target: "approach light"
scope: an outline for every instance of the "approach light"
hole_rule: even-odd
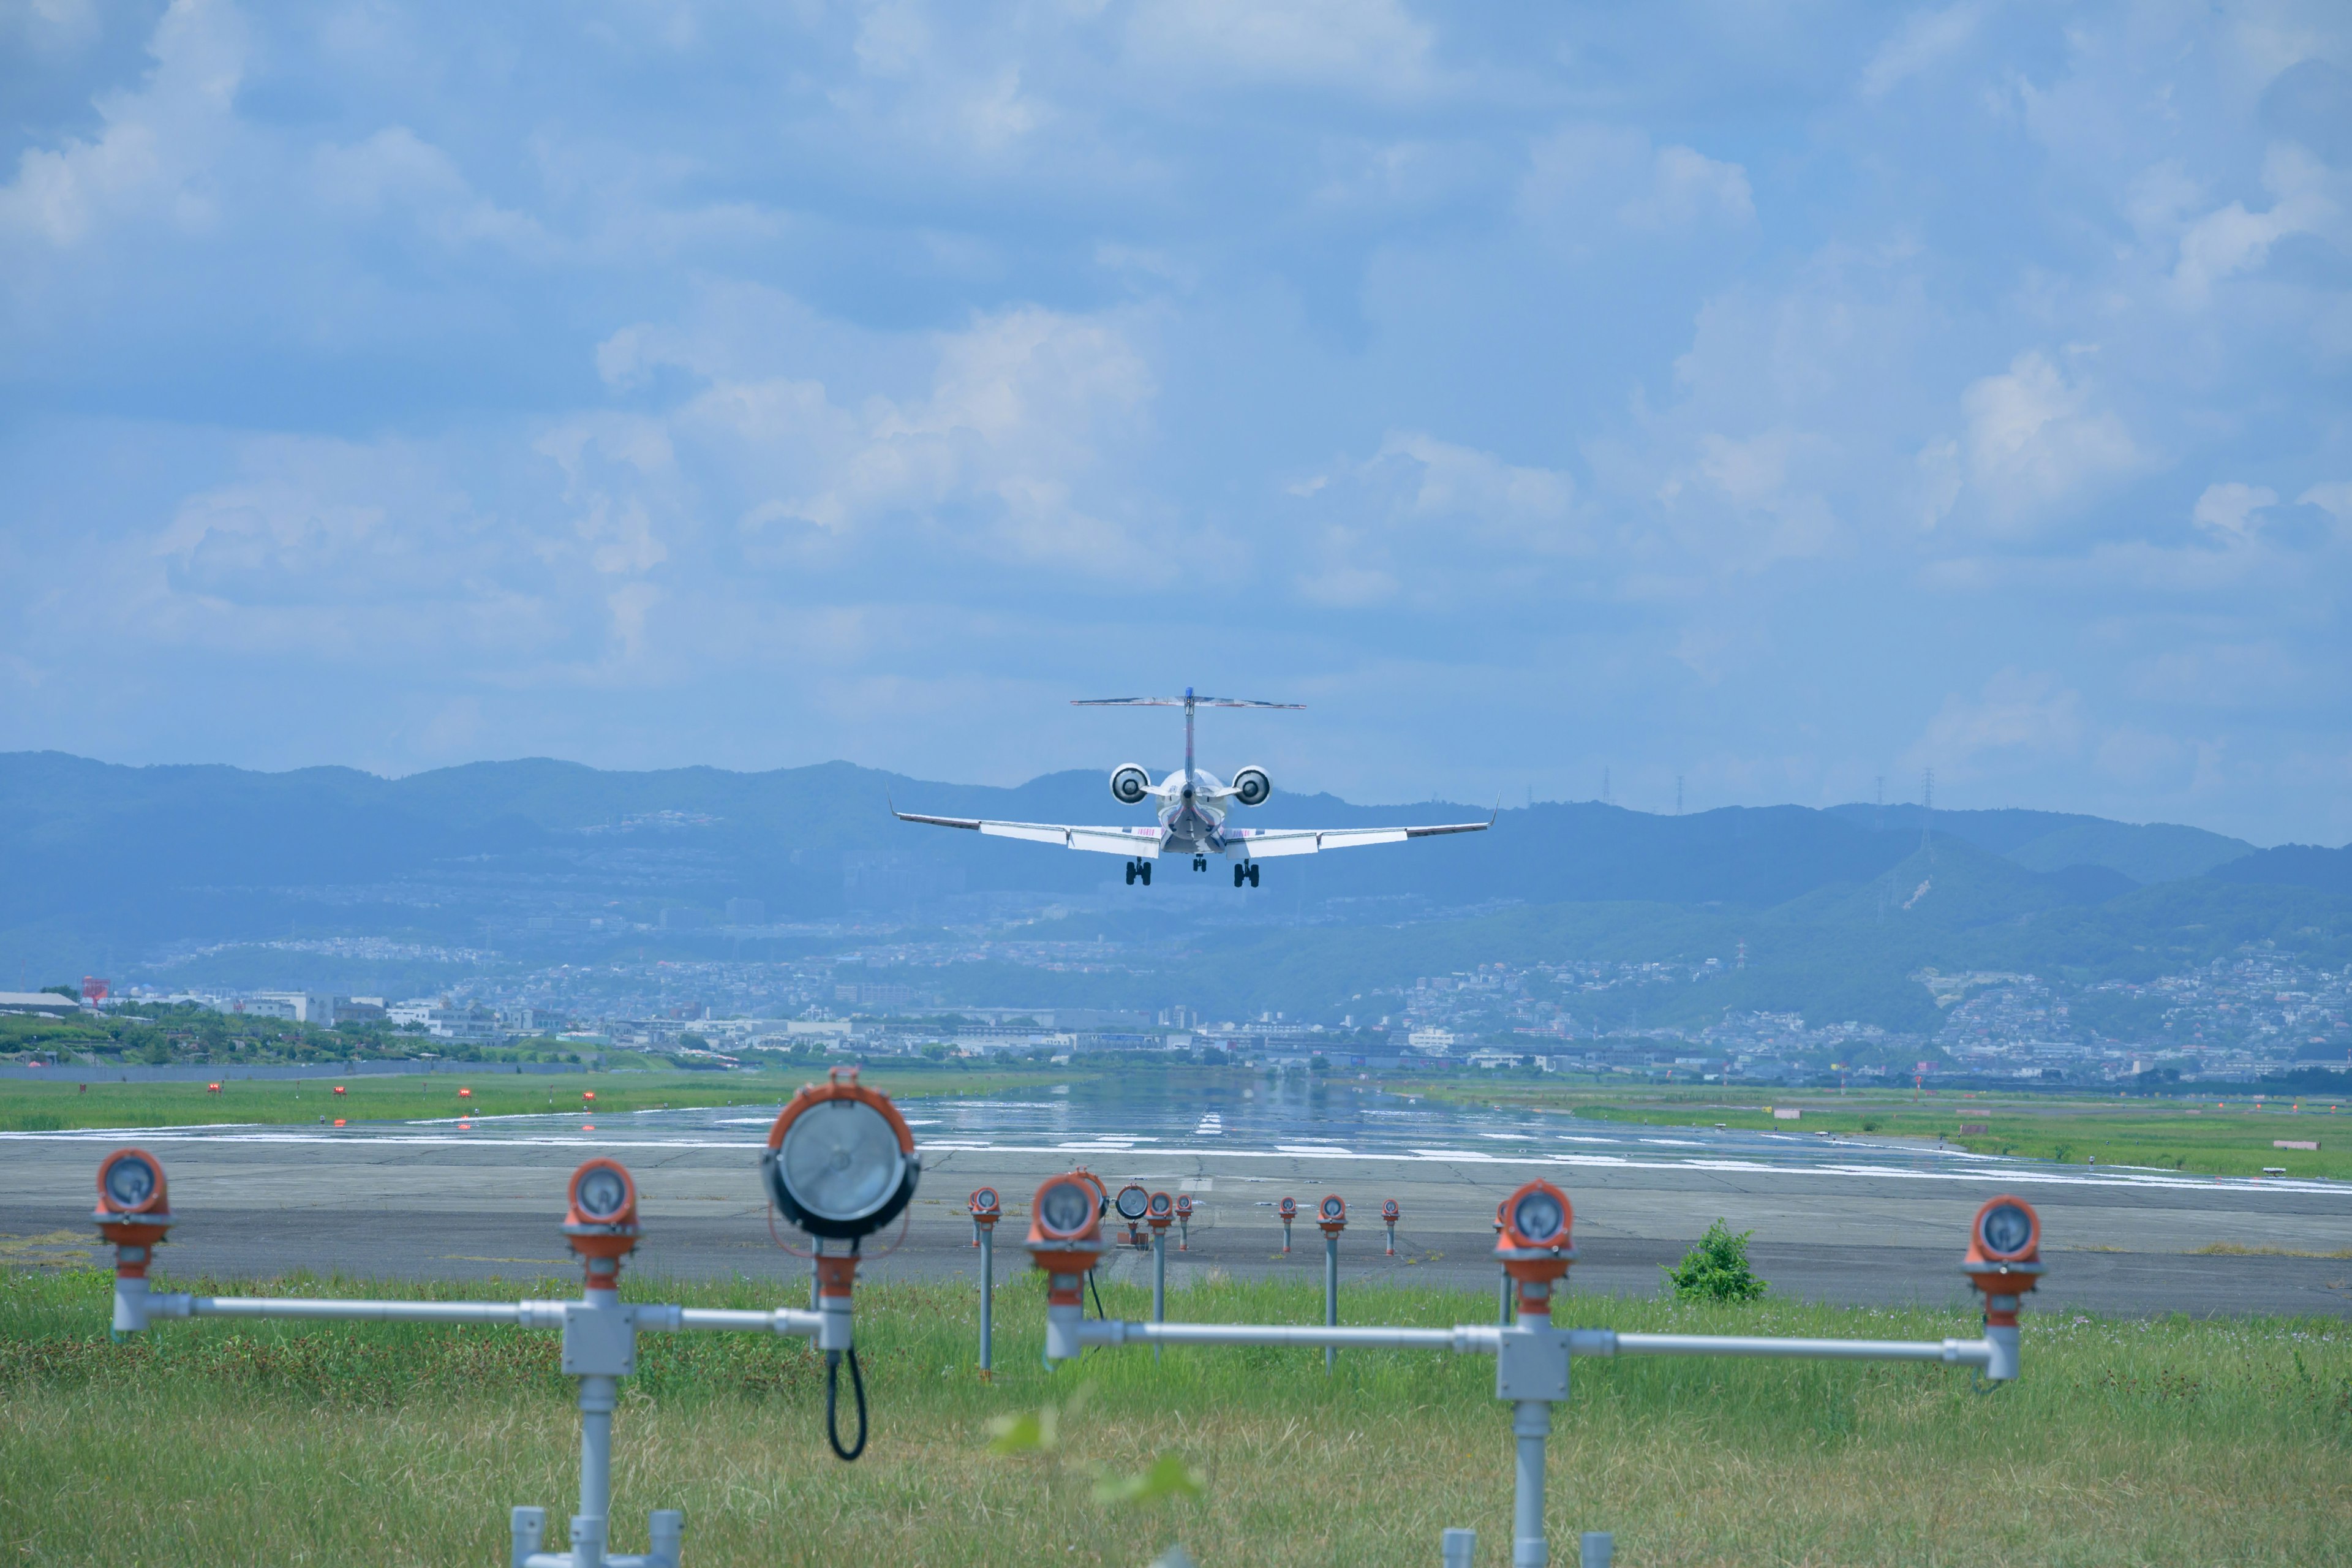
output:
[[[1981,1205],[1972,1224],[1970,1243],[1961,1267],[1984,1299],[1986,1338],[1993,1346],[1993,1358],[1986,1369],[1987,1380],[2000,1384],[2019,1376],[2019,1311],[2023,1295],[2034,1289],[2045,1268],[2039,1260],[2040,1222],[2032,1205],[2011,1194],[1997,1194]]]
[[[1173,1202],[1170,1194],[1164,1192],[1154,1192],[1149,1195],[1147,1213],[1149,1219],[1157,1226],[1164,1226],[1172,1218]]]
[[[1033,1227],[1038,1234],[1034,1239],[1066,1241],[1080,1239],[1095,1229],[1099,1216],[1091,1185],[1076,1176],[1055,1177],[1040,1188],[1033,1203]]]
[[[1539,1178],[1527,1183],[1505,1198],[1497,1213],[1503,1227],[1495,1250],[1504,1270],[1517,1283],[1519,1319],[1537,1318],[1549,1321],[1552,1286],[1565,1275],[1576,1254],[1572,1242],[1572,1205],[1563,1190]]]
[[[143,1215],[163,1212],[167,1207],[167,1191],[160,1163],[151,1154],[133,1147],[115,1151],[101,1161],[98,1179],[100,1205],[98,1218],[106,1219],[120,1215]]]
[[[970,1209],[974,1217],[997,1218],[1002,1215],[999,1193],[993,1187],[982,1187],[973,1191],[969,1199]]]
[[[1988,1256],[2004,1260],[2021,1257],[2033,1248],[2038,1226],[2033,1215],[2021,1203],[2011,1200],[1997,1200],[1984,1206],[1977,1220],[1977,1233]]]
[[[1143,1219],[1150,1206],[1150,1194],[1140,1184],[1129,1184],[1120,1189],[1115,1199],[1115,1205],[1121,1217],[1131,1223]]]
[[[583,1258],[587,1285],[592,1290],[615,1288],[622,1260],[635,1248],[642,1230],[637,1222],[637,1195],[633,1177],[623,1164],[601,1156],[585,1162],[574,1171],[568,1186],[569,1209],[562,1227],[572,1251]]]
[[[1521,1247],[1549,1247],[1567,1232],[1569,1217],[1568,1201],[1562,1194],[1547,1186],[1537,1186],[1516,1196],[1511,1205],[1506,1229]]]
[[[1401,1216],[1400,1205],[1396,1200],[1391,1199],[1383,1201],[1381,1215],[1384,1223],[1391,1225],[1397,1223]]]
[[[1194,1205],[1192,1197],[1188,1194],[1180,1194],[1174,1200],[1174,1207],[1176,1215],[1180,1219],[1189,1219],[1193,1212]]]
[[[761,1169],[772,1201],[790,1223],[814,1237],[854,1240],[872,1234],[899,1216],[911,1202],[920,1175],[911,1130],[887,1096],[858,1084],[856,1067],[833,1068],[826,1085],[805,1085],[781,1111],[769,1134]]]
[[[1295,1218],[1297,1212],[1297,1205],[1295,1200],[1287,1195],[1280,1199],[1276,1206],[1278,1215],[1284,1221],[1287,1222]]]
[[[1318,1205],[1317,1223],[1328,1237],[1335,1237],[1344,1230],[1346,1223],[1346,1204],[1339,1194],[1333,1194],[1326,1196]]]

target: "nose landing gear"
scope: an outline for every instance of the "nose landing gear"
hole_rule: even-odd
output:
[[[1205,855],[1196,855],[1193,858],[1192,868],[1197,872],[1204,872],[1207,868],[1207,859]]]
[[[1235,865],[1233,869],[1234,888],[1239,888],[1246,884],[1254,889],[1259,885],[1259,866],[1255,862]]]
[[[1149,860],[1130,859],[1126,865],[1126,879],[1128,885],[1133,886],[1139,879],[1147,887],[1150,885],[1152,866]]]

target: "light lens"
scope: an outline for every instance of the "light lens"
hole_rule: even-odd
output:
[[[2032,1237],[2032,1222],[2022,1207],[2015,1204],[2004,1203],[1995,1206],[1985,1214],[1980,1223],[1980,1235],[1987,1250],[1997,1255],[2013,1255],[2024,1249]]]
[[[575,1203],[583,1215],[593,1220],[607,1220],[619,1214],[625,1207],[628,1197],[628,1185],[619,1173],[606,1167],[597,1167],[582,1175],[575,1188]]]
[[[903,1178],[905,1160],[895,1131],[881,1112],[861,1100],[845,1098],[819,1101],[797,1116],[784,1134],[778,1156],[781,1176],[794,1199],[811,1214],[825,1221],[850,1222],[875,1213],[896,1193]]]
[[[1150,1212],[1155,1215],[1165,1215],[1171,1211],[1171,1200],[1166,1194],[1156,1194],[1151,1196],[1150,1205]]]
[[[975,1208],[983,1212],[999,1208],[999,1197],[994,1189],[982,1188],[973,1194],[972,1204]]]
[[[1532,1243],[1544,1244],[1554,1240],[1564,1227],[1565,1213],[1559,1201],[1549,1193],[1538,1191],[1520,1197],[1512,1213],[1512,1227],[1520,1237]]]
[[[125,1156],[115,1161],[107,1170],[104,1181],[107,1195],[117,1207],[127,1210],[136,1208],[149,1199],[157,1188],[157,1173],[152,1165],[136,1156]]]
[[[1344,1214],[1344,1205],[1342,1200],[1336,1196],[1326,1197],[1321,1206],[1323,1215],[1328,1219],[1338,1219]]]
[[[1094,1215],[1095,1207],[1091,1194],[1077,1182],[1066,1182],[1047,1187],[1038,1199],[1038,1216],[1045,1229],[1056,1235],[1072,1236],[1083,1231]]]
[[[1129,1186],[1122,1189],[1116,1198],[1116,1206],[1121,1216],[1129,1220],[1143,1217],[1148,1206],[1148,1195],[1140,1187]]]

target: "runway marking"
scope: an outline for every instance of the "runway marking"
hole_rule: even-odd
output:
[[[1138,1150],[1164,1156],[1193,1155],[1231,1160],[1324,1159],[1349,1163],[1465,1163],[1529,1167],[1580,1167],[1653,1171],[1690,1171],[1964,1184],[2006,1183],[2061,1186],[2221,1192],[2247,1196],[2278,1193],[2330,1194],[2352,1199],[2352,1184],[2304,1179],[2207,1177],[2187,1174],[2143,1176],[2076,1174],[1993,1156],[1976,1156],[1960,1168],[1932,1170],[1864,1164],[1776,1164],[1743,1160],[1664,1159],[1558,1152],[1503,1153],[1474,1149],[1418,1148],[1404,1152],[1357,1152],[1325,1146],[1255,1150],[1180,1147]],[[427,1134],[356,1135],[307,1131],[219,1133],[206,1130],[143,1129],[134,1130],[142,1142],[242,1143],[394,1148],[404,1147],[531,1148],[662,1151],[725,1150],[755,1156],[761,1145],[737,1141],[535,1136],[485,1139]],[[1074,1152],[1130,1152],[1128,1142],[1011,1144],[941,1141],[918,1144],[922,1152],[1055,1156]],[[76,1130],[64,1131],[0,1131],[0,1142],[88,1143],[118,1140],[125,1130]]]

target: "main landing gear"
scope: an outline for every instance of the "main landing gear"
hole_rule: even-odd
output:
[[[1150,885],[1152,868],[1151,861],[1130,858],[1126,867],[1126,879],[1129,885],[1132,886],[1139,879],[1147,887]]]
[[[1245,882],[1254,889],[1259,885],[1259,867],[1255,861],[1243,864],[1236,864],[1234,868],[1234,886],[1240,889]]]
[[[1193,858],[1192,868],[1197,872],[1204,872],[1207,868],[1207,858],[1203,855],[1196,855]]]

